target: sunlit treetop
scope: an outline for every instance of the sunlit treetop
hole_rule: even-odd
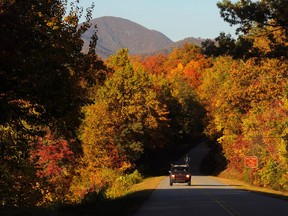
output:
[[[288,33],[288,0],[261,0],[257,1],[247,0],[239,0],[233,4],[230,0],[224,0],[217,3],[218,8],[219,6],[221,16],[224,20],[232,25],[237,25],[239,26],[236,31],[238,33],[242,33],[246,34],[251,28],[256,26],[261,28],[270,26],[275,28],[284,30],[287,37]]]

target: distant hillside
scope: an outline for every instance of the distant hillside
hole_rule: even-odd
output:
[[[202,42],[203,42],[207,39],[199,38],[189,37],[182,40],[175,42],[172,44],[168,46],[163,49],[155,51],[151,53],[145,53],[144,56],[159,54],[160,53],[165,54],[167,55],[173,51],[173,49],[182,47],[185,44],[190,43],[195,45],[199,47],[201,47]]]
[[[197,46],[201,47],[202,42],[203,42],[207,39],[200,38],[188,37],[184,39],[179,41],[175,42],[175,47],[180,47],[187,43],[191,43]]]
[[[150,30],[138,24],[133,22],[126,19],[113,17],[102,17],[91,20],[92,26],[97,25],[98,31],[98,40],[97,44],[96,51],[98,55],[105,58],[119,50],[121,48],[128,48],[131,55],[135,54],[139,54],[151,52],[158,50],[173,44],[173,41],[163,34],[159,32],[154,30]],[[87,51],[90,39],[92,32],[88,30],[83,37],[85,43],[84,47],[84,51]]]
[[[96,53],[102,58],[106,58],[115,53],[121,48],[128,48],[131,55],[140,54],[151,54],[160,52],[166,54],[170,52],[174,49],[173,48],[181,46],[185,43],[193,43],[199,46],[201,45],[202,39],[191,38],[187,38],[178,42],[174,42],[166,36],[159,32],[154,30],[150,30],[136,23],[126,19],[115,17],[106,16],[91,20],[92,26],[97,25],[98,33],[98,39],[96,49]],[[93,31],[92,29],[86,32],[83,36],[84,44],[83,50],[87,52],[89,45],[89,41]]]

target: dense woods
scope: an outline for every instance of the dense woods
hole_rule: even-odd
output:
[[[235,3],[225,0],[218,3],[222,18],[231,24],[239,26],[237,40],[222,32],[215,40],[206,40],[200,48],[190,44],[174,49],[169,55],[157,54],[150,56],[129,56],[129,49],[122,49],[105,60],[100,60],[94,50],[97,39],[96,31],[92,38],[90,50],[86,53],[81,52],[83,44],[81,36],[90,26],[92,7],[87,10],[86,20],[79,29],[79,18],[83,14],[76,4],[67,5],[66,1],[54,0],[50,1],[34,0],[23,1],[5,0],[0,3],[1,42],[0,76],[0,138],[1,206],[35,206],[66,203],[77,203],[99,197],[110,199],[124,195],[131,185],[141,181],[149,163],[156,154],[181,151],[190,147],[192,141],[198,139],[204,135],[211,140],[212,145],[221,146],[222,152],[227,161],[227,169],[246,181],[252,184],[288,192],[288,70],[287,5],[286,0],[278,1],[268,0],[258,1],[242,0]],[[244,168],[244,157],[251,155],[257,156],[260,164],[254,169]]]

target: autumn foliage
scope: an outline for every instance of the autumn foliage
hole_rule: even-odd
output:
[[[218,141],[222,146],[230,168],[235,169],[242,175],[249,171],[244,169],[244,157],[250,155],[256,155],[259,159],[259,167],[253,173],[253,183],[258,185],[271,187],[275,189],[287,190],[287,185],[285,173],[287,169],[287,152],[286,148],[287,144],[287,78],[286,80],[287,62],[274,59],[264,59],[259,61],[254,59],[245,62],[232,60],[230,57],[221,57],[216,60],[213,67],[205,72],[203,82],[200,88],[201,96],[206,105],[209,122],[206,132],[212,136],[218,137]],[[248,178],[247,181],[252,180]]]
[[[238,30],[244,33],[236,40],[222,33],[217,39],[218,45],[211,41],[206,41],[201,49],[191,44],[176,48],[169,55],[159,54],[143,57],[131,57],[128,49],[121,49],[104,61],[98,59],[93,46],[87,54],[81,52],[82,43],[81,34],[87,30],[92,10],[88,10],[87,20],[80,29],[77,26],[80,8],[72,4],[72,10],[66,17],[63,2],[59,1],[30,1],[24,4],[17,1],[5,1],[0,11],[1,24],[8,26],[0,37],[6,42],[1,44],[2,53],[0,71],[1,78],[0,105],[0,144],[1,195],[0,206],[32,206],[65,203],[78,203],[100,199],[112,199],[125,195],[131,185],[141,181],[143,177],[139,170],[144,172],[156,156],[163,155],[189,148],[192,140],[205,136],[211,140],[212,145],[220,145],[227,162],[227,169],[237,173],[237,177],[253,184],[288,192],[288,93],[287,26],[280,23],[281,11],[277,9],[271,16],[250,17],[242,22],[240,16],[243,12],[241,4],[233,5],[229,0],[218,4],[222,12],[222,16],[233,24],[241,24]],[[252,170],[244,167],[244,156],[258,156],[259,166]],[[261,0],[261,7],[275,7]],[[259,3],[243,1],[252,5],[249,10]],[[18,13],[23,13],[24,19],[18,19]],[[97,38],[95,34],[91,45],[95,44]],[[8,46],[19,44],[13,50]],[[273,15],[276,19],[265,20]],[[264,18],[262,25],[256,23]],[[18,34],[22,37],[20,46]]]
[[[67,165],[69,161],[73,161],[74,157],[73,156],[73,152],[69,149],[69,145],[67,141],[62,139],[56,139],[52,134],[48,133],[45,137],[37,139],[36,143],[32,144],[32,149],[30,153],[31,157],[30,160],[35,161],[37,170],[36,174],[41,178],[45,178],[52,179],[62,173],[64,168],[63,166]]]
[[[242,33],[236,41],[223,34],[217,38],[218,46],[208,41],[204,45],[204,53],[210,56],[214,56],[213,67],[204,71],[202,83],[199,88],[199,95],[205,105],[207,112],[207,122],[206,133],[221,144],[225,156],[228,162],[228,169],[237,171],[239,177],[252,184],[279,190],[287,191],[287,145],[287,89],[288,85],[287,80],[287,30],[286,19],[282,19],[285,13],[281,8],[288,2],[284,1],[239,1],[235,3],[224,1],[217,4],[221,11],[221,16],[232,25],[239,24],[237,31]],[[253,170],[245,168],[243,164],[244,156],[257,155],[259,162],[259,166]]]
[[[168,79],[162,74],[145,71],[144,66],[139,62],[130,60],[127,49],[121,49],[107,60],[107,65],[113,68],[114,71],[104,84],[94,92],[93,103],[82,108],[85,116],[79,131],[79,137],[82,142],[82,146],[84,155],[80,160],[80,166],[77,171],[79,174],[74,179],[72,186],[74,193],[80,197],[88,191],[97,193],[104,192],[104,196],[111,197],[119,196],[121,189],[122,180],[126,178],[126,173],[135,168],[135,162],[144,156],[149,158],[148,152],[164,150],[172,145],[181,144],[177,141],[183,141],[185,137],[194,133],[199,135],[201,131],[201,126],[197,127],[193,120],[197,119],[198,110],[196,109],[197,103],[196,97],[189,85],[185,82],[181,76],[178,79],[176,74]]]

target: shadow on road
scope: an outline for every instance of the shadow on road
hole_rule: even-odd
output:
[[[207,209],[213,200],[220,196],[221,198],[219,202],[224,202],[230,205],[236,204],[241,198],[241,209],[245,207],[245,205],[250,205],[255,206],[257,203],[262,206],[262,209],[266,211],[271,211],[270,205],[263,206],[263,198],[260,197],[260,201],[250,197],[250,192],[233,188],[227,189],[227,185],[221,184],[212,185],[210,184],[192,184],[190,187],[183,184],[176,184],[172,187],[167,183],[164,189],[159,188],[153,192],[153,190],[145,190],[129,194],[121,198],[113,200],[102,200],[79,205],[69,205],[57,209],[31,208],[0,208],[0,216],[39,216],[37,215],[46,216],[113,216],[117,215],[126,216],[131,216],[135,215],[144,202],[149,198],[152,192],[157,193],[157,197],[166,197],[166,199],[146,210],[148,212],[157,209],[166,208],[173,212],[180,208],[185,208],[190,205],[189,210],[192,216],[193,208],[197,209],[198,213],[194,215],[201,215],[199,212],[201,208]],[[266,196],[279,198],[280,199],[287,200],[286,196],[277,195],[269,193],[258,193]],[[281,206],[277,209],[271,210],[275,212],[280,212]],[[159,209],[157,215],[161,215],[161,211]],[[288,202],[285,201],[287,206],[288,206]],[[282,215],[277,213],[277,216]],[[174,205],[176,201],[178,204]],[[174,203],[173,206],[169,204]],[[164,180],[163,184],[166,184]],[[254,191],[252,194],[256,194]]]
[[[189,186],[178,184],[172,187],[168,185],[169,181],[167,180],[162,182],[162,185],[154,192],[150,198],[134,216],[155,216],[164,215],[168,216],[177,215],[191,215],[204,216],[208,215],[219,216],[227,215],[234,216],[256,216],[254,215],[269,216],[274,215],[276,211],[278,216],[286,216],[288,209],[288,202],[283,200],[273,198],[270,193],[265,193],[266,196],[260,196],[260,194],[238,189],[227,185],[215,183],[217,184],[210,183],[208,184],[193,184]],[[203,179],[208,177],[202,176]]]

